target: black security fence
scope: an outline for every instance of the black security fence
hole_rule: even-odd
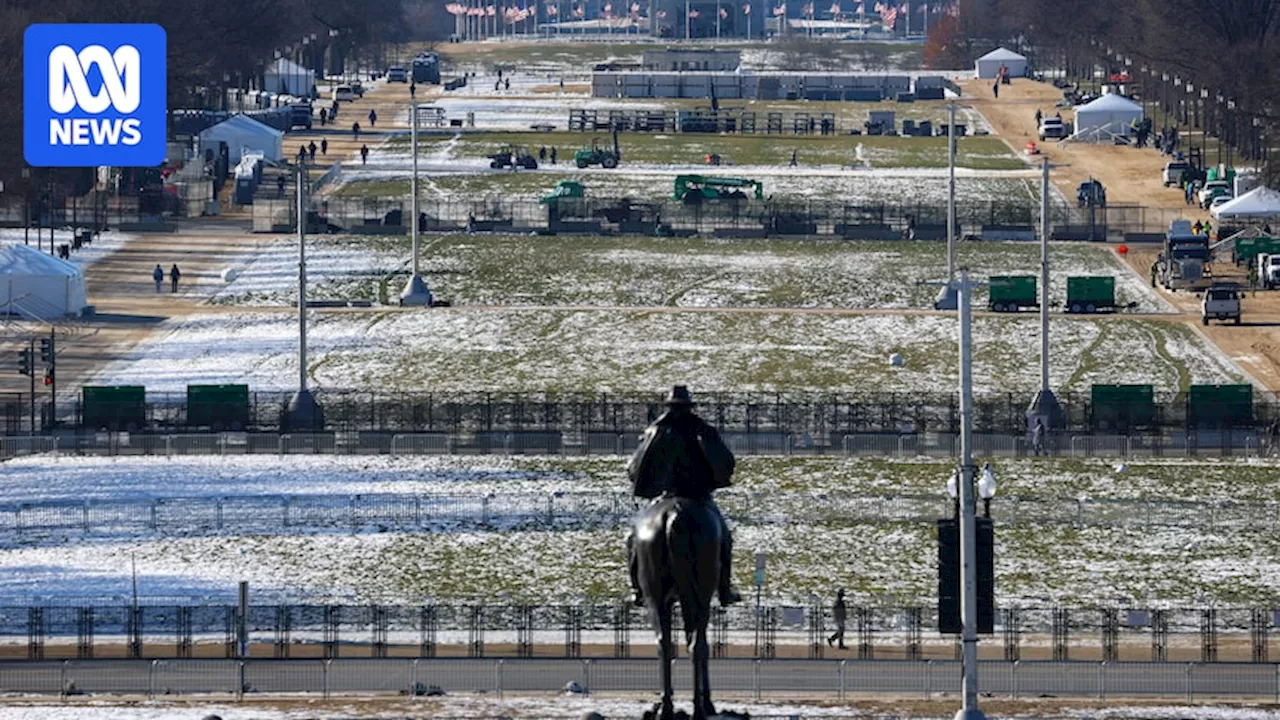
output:
[[[325,412],[325,431],[365,434],[365,445],[384,433],[388,444],[395,433],[445,433],[479,449],[495,443],[500,450],[508,433],[555,433],[581,436],[638,434],[664,411],[661,393],[377,393],[319,389],[315,393]],[[884,433],[896,434],[959,433],[960,426],[958,393],[697,392],[698,413],[723,432],[757,436],[796,436],[805,447],[839,447],[844,435]],[[189,393],[149,392],[139,386],[133,395],[90,399],[82,396],[53,405],[47,394],[0,393],[0,434],[10,436],[72,432],[118,431],[163,433],[239,431],[290,432],[286,410],[293,393],[274,391],[247,392],[232,406],[189,405]],[[1058,397],[1064,413],[1063,431],[1073,434],[1137,435],[1195,431],[1236,431],[1241,441],[1280,417],[1280,406],[1274,394],[1245,388],[1226,411],[1214,412],[1213,396],[1202,393],[1150,393],[1133,412],[1121,412],[1113,399],[1098,405],[1091,393],[1064,392]],[[1033,391],[981,395],[975,398],[973,426],[975,433],[1017,435],[1027,432],[1026,412]],[[1217,444],[1203,436],[1200,443]]]
[[[245,607],[188,600],[105,598],[42,604],[0,606],[0,652],[14,659],[90,658],[293,657],[615,657],[651,657],[653,637],[645,610],[623,603],[557,605],[502,603],[394,605],[372,604],[252,604]],[[994,633],[985,638],[987,654],[1007,660],[1100,660],[1106,662],[1269,662],[1276,610],[1259,608],[1044,607],[997,608]],[[932,606],[849,604],[841,649],[827,644],[838,629],[829,605],[813,598],[800,605],[774,601],[714,609],[708,635],[714,657],[896,659],[951,659],[960,651],[956,636],[939,634],[936,610]]]
[[[832,198],[779,198],[766,192],[759,199],[747,188],[712,199],[691,194],[680,200],[667,193],[618,197],[556,198],[552,203],[500,194],[426,198],[419,201],[420,230],[500,232],[614,232],[622,234],[729,234],[739,231],[775,236],[833,236],[854,239],[900,239],[945,240],[946,203],[880,202],[851,203]],[[1178,211],[1116,204],[1098,208],[1082,208],[1054,199],[1049,206],[1054,240],[1103,240],[1128,233],[1165,233],[1171,221],[1184,215]],[[314,201],[315,211],[337,231],[403,233],[413,222],[409,196],[335,196]],[[997,240],[1019,239],[1033,240],[1040,221],[1040,201],[1025,197],[986,201],[967,201],[957,206],[958,235]]]

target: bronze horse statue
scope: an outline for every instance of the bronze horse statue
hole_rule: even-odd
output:
[[[672,662],[675,652],[672,644],[673,606],[679,603],[686,642],[693,665],[693,720],[706,720],[717,714],[711,699],[709,679],[709,653],[707,634],[713,596],[716,592],[720,570],[722,524],[702,500],[665,494],[639,513],[634,526],[634,548],[638,581],[658,638],[662,692],[661,701],[645,714],[645,720],[676,720],[677,714],[673,707]]]

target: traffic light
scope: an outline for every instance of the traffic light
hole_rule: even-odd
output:
[[[19,351],[19,371],[22,375],[26,375],[30,376],[32,373],[32,358],[29,350],[24,349]]]
[[[40,359],[42,363],[52,363],[54,356],[54,345],[53,338],[41,338]]]

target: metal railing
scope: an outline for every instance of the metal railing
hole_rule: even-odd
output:
[[[433,531],[443,528],[498,531],[516,528],[556,531],[621,529],[629,526],[639,502],[628,492],[560,491],[549,493],[450,494],[375,493],[213,496],[39,501],[0,505],[0,542],[31,544],[55,543],[79,537],[209,536],[227,534],[277,535],[333,532],[362,533]],[[988,508],[994,521],[1000,525],[1151,528],[1176,527],[1210,531],[1280,531],[1280,503],[1130,499],[1096,499],[1010,496],[997,498]],[[951,501],[940,496],[788,492],[749,493],[730,489],[717,493],[717,500],[724,514],[740,525],[814,525],[828,527],[892,523],[931,523],[952,513]]]
[[[655,689],[654,659],[474,659],[370,658],[366,659],[255,659],[71,660],[24,663],[0,662],[0,691],[36,695],[180,696],[220,694],[242,699],[245,694],[266,695],[302,693],[330,697],[356,693],[417,696],[441,694],[559,694],[572,682],[583,695],[632,694]],[[1177,664],[1038,661],[984,661],[979,664],[983,692],[999,697],[1157,698],[1190,702],[1207,697],[1280,701],[1280,668],[1272,665],[1181,663]],[[938,660],[906,661],[777,659],[712,659],[710,666],[711,683],[718,697],[761,700],[813,697],[842,700],[867,694],[916,696],[928,700],[942,694],[953,696],[961,689],[959,662]],[[690,693],[692,674],[688,659],[673,660],[675,692]]]

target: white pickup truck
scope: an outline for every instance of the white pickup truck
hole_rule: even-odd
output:
[[[1039,128],[1039,137],[1041,141],[1048,139],[1060,139],[1068,137],[1069,133],[1069,128],[1059,117],[1044,117]]]
[[[1275,254],[1259,253],[1256,259],[1258,283],[1265,289],[1272,289],[1280,286],[1280,255]]]
[[[1202,325],[1208,325],[1210,319],[1223,320],[1233,320],[1237,326],[1241,321],[1241,294],[1239,286],[1224,283],[1211,285],[1204,293],[1202,301]]]

